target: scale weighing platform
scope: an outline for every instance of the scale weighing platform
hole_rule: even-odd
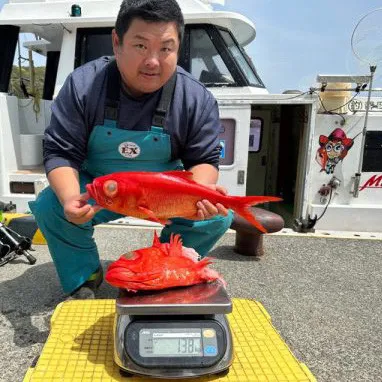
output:
[[[115,300],[74,300],[61,303],[57,306],[51,319],[51,332],[35,365],[28,370],[23,382],[45,382],[62,381],[85,382],[112,382],[116,381],[143,382],[176,378],[183,381],[230,381],[234,382],[285,381],[316,382],[316,380],[307,367],[296,359],[272,325],[268,314],[259,302],[245,299],[230,299],[219,282],[153,293],[126,294]]]

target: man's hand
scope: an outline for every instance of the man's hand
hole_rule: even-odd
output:
[[[72,197],[67,200],[63,203],[63,207],[65,216],[68,221],[75,224],[83,224],[91,220],[94,216],[102,207],[97,205],[93,206],[87,203],[87,201],[89,198],[89,193],[85,193],[80,195]]]
[[[203,220],[210,219],[217,215],[221,215],[226,216],[228,215],[228,211],[222,204],[218,203],[215,205],[207,200],[202,200],[197,203],[198,210],[197,215],[199,220]],[[227,195],[227,190],[222,186],[217,185],[213,184],[205,185],[205,186],[219,192],[224,195]]]
[[[69,222],[76,224],[83,224],[91,220],[94,216],[101,208],[101,207],[97,205],[93,206],[87,203],[87,202],[90,197],[88,193],[80,194],[79,176],[78,171],[70,167],[58,167],[49,172],[48,179],[51,186],[64,209],[64,215]]]
[[[227,195],[227,191],[223,186],[216,185],[218,178],[218,170],[213,166],[209,164],[200,164],[191,168],[190,170],[193,174],[193,179],[194,181],[212,189],[219,192],[224,195]],[[202,200],[197,203],[198,212],[197,213],[198,220],[202,220],[209,219],[217,215],[227,216],[228,211],[222,204],[218,203],[215,205],[207,200]]]

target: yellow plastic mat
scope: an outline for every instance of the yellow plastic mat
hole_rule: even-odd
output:
[[[122,377],[113,359],[113,323],[115,308],[115,300],[74,300],[61,303],[57,307],[51,319],[51,332],[36,365],[28,370],[23,382],[46,382],[55,381],[94,382],[98,381],[105,382],[120,381],[139,382],[158,381],[158,379],[139,377]],[[316,380],[307,367],[296,359],[271,323],[270,316],[259,302],[243,299],[233,299],[233,313],[228,315],[233,337],[235,354],[233,363],[228,374],[224,377],[210,376],[192,379],[199,382],[210,381],[251,382],[262,381],[298,381],[315,382]]]

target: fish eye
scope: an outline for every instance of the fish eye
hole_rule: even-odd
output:
[[[103,186],[103,190],[106,196],[111,197],[113,197],[117,195],[118,191],[118,185],[116,181],[114,180],[106,180]]]

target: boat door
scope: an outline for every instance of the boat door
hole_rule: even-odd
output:
[[[269,153],[269,138],[271,127],[271,110],[253,110],[251,114],[248,153],[248,164],[246,190],[246,195],[265,195],[267,189],[266,185],[267,181],[267,173]]]

